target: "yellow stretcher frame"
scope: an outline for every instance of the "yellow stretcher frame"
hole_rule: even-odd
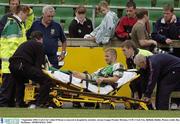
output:
[[[53,104],[57,107],[62,107],[63,103],[66,102],[70,102],[89,103],[95,103],[95,106],[94,106],[96,109],[96,105],[100,103],[101,104],[107,104],[111,107],[109,108],[115,108],[115,105],[119,103],[123,103],[124,104],[126,108],[130,109],[131,108],[131,104],[138,104],[142,109],[147,110],[148,110],[147,103],[141,100],[131,98],[127,97],[119,96],[117,94],[120,89],[122,86],[114,90],[107,95],[95,94],[96,93],[86,92],[84,91],[85,89],[76,86],[70,83],[69,84],[65,84],[62,82],[58,80],[53,79],[53,81],[57,83],[57,87],[53,87],[51,90],[50,95],[52,99]],[[25,94],[31,94],[29,95],[25,95],[25,101],[27,102],[31,101],[35,99],[34,97],[36,94],[35,95],[35,87],[31,85],[33,88],[28,87],[30,86],[26,86],[25,90]],[[139,77],[139,75],[138,75],[133,79],[131,81]],[[57,93],[60,92],[60,94]],[[100,87],[99,85],[98,87]],[[30,90],[31,89],[33,90]],[[64,95],[65,94],[67,95]]]

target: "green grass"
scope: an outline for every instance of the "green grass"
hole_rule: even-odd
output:
[[[143,110],[125,110],[117,109],[113,110],[107,109],[36,109],[18,108],[0,108],[0,117],[50,117],[75,118],[75,117],[78,118],[116,118],[131,117],[129,118],[136,117],[143,117],[141,118],[150,117],[154,117],[159,118],[164,117],[162,118],[168,117],[179,118],[180,116],[180,111],[159,111],[151,110],[147,111]]]

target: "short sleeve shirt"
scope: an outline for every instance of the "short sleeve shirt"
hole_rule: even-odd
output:
[[[140,42],[138,41],[143,40],[149,40],[148,31],[147,33],[146,26],[145,25],[139,22],[137,22],[133,27],[131,34],[131,37],[132,39],[135,43],[138,48],[143,48],[140,44]]]
[[[100,77],[111,77],[115,76],[122,77],[123,75],[123,71],[121,70],[125,68],[124,67],[123,65],[119,63],[114,63],[116,64],[106,66],[106,67],[98,69],[97,71],[92,74],[92,78],[95,80]]]

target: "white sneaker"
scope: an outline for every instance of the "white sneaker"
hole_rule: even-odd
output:
[[[53,109],[53,107],[51,106],[49,106],[48,109]]]
[[[35,109],[36,107],[36,105],[34,104],[32,104],[27,108],[31,109]]]
[[[178,108],[177,104],[176,103],[172,103],[170,107],[171,110],[177,110]]]

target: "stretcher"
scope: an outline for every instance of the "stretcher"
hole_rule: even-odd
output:
[[[56,82],[57,86],[52,88],[50,94],[51,100],[51,104],[53,104],[53,107],[62,107],[63,103],[66,102],[90,103],[94,103],[94,108],[97,108],[98,105],[109,105],[110,108],[115,108],[116,104],[123,103],[126,108],[129,109],[135,104],[139,106],[139,108],[143,109],[148,110],[147,103],[141,100],[131,98],[123,96],[118,96],[117,94],[122,86],[127,83],[135,79],[139,76],[136,72],[132,71],[124,71],[123,77],[121,77],[118,81],[114,83],[116,85],[110,85],[108,84],[104,86],[103,87],[99,85],[94,83],[94,81],[86,79],[80,79],[75,77],[70,73],[68,73],[62,72],[58,70],[54,70],[52,71],[44,71],[47,75],[51,77],[54,82]],[[35,88],[30,90],[28,87],[25,91],[26,93],[24,94],[29,94],[29,96],[26,96],[26,100],[31,100],[34,94],[33,93],[35,90]],[[31,93],[28,91],[32,91]]]

